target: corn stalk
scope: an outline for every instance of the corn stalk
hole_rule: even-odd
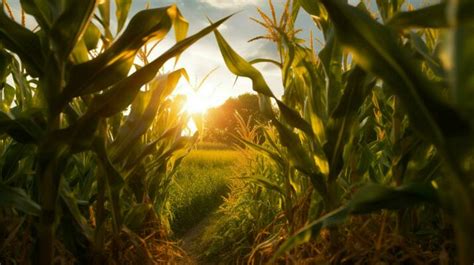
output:
[[[51,264],[54,257],[55,232],[59,223],[66,219],[57,213],[60,202],[66,206],[66,211],[80,228],[81,235],[94,244],[99,253],[104,247],[105,202],[111,207],[115,258],[119,257],[120,237],[124,224],[122,195],[130,173],[135,170],[124,151],[124,147],[136,145],[149,130],[156,115],[158,106],[164,103],[182,74],[182,70],[166,75],[156,76],[167,61],[180,55],[184,50],[224,22],[225,18],[186,38],[188,25],[176,6],[149,9],[139,12],[125,25],[131,1],[116,1],[117,35],[111,33],[110,1],[70,1],[41,3],[37,1],[21,1],[22,9],[37,20],[38,28],[33,31],[15,22],[5,11],[6,4],[3,0],[0,15],[0,42],[5,63],[2,67],[3,80],[11,73],[14,77],[16,86],[9,86],[8,93],[15,92],[16,107],[12,107],[11,95],[3,104],[1,131],[16,142],[35,146],[37,163],[34,169],[36,190],[28,201],[33,206],[34,214],[39,215],[37,230],[36,259],[39,264]],[[86,180],[84,176],[78,176],[76,170],[86,166],[94,167],[89,172],[97,172],[96,176],[90,176],[98,185],[95,241],[85,218],[86,214],[80,209],[76,196],[83,196],[71,190],[71,181],[80,182]],[[170,130],[175,130],[174,134],[164,134],[147,148],[141,150],[140,159],[134,165],[141,165],[160,145],[165,148],[162,157],[154,157],[162,161],[174,163],[186,153],[187,139],[178,138],[181,127],[169,121]],[[163,40],[172,27],[175,31],[177,43],[155,59],[129,73],[141,48],[148,43]],[[122,112],[131,104],[136,106],[144,102],[148,108],[132,107],[133,121],[126,120],[115,136],[109,129],[123,117]],[[151,81],[153,82],[145,93],[140,90]],[[97,160],[91,164],[90,156],[85,154],[92,154]],[[80,157],[87,164],[77,162]]]
[[[215,33],[221,52],[230,71],[237,75],[250,78],[253,82],[253,89],[260,94],[261,108],[279,132],[281,144],[287,149],[290,166],[310,179],[323,202],[323,211],[281,246],[275,257],[319,234],[321,228],[332,227],[345,221],[349,215],[369,213],[383,209],[405,209],[419,203],[429,203],[440,206],[454,221],[461,264],[469,264],[473,258],[469,249],[474,217],[469,209],[473,209],[471,168],[472,140],[472,106],[471,93],[473,73],[467,65],[467,59],[472,57],[469,33],[472,29],[472,15],[467,10],[473,6],[469,1],[450,1],[418,10],[400,12],[407,9],[404,1],[376,1],[377,12],[368,9],[363,2],[354,7],[343,0],[333,1],[329,0],[288,2],[279,21],[270,0],[271,16],[259,11],[263,19],[256,21],[267,29],[268,34],[254,39],[267,39],[275,42],[280,54],[280,61],[262,58],[250,62],[235,53],[219,32]],[[324,41],[318,53],[312,42],[309,48],[303,45],[304,41],[295,37],[299,31],[293,26],[301,7],[311,15]],[[261,74],[252,66],[252,62],[271,62],[281,67],[284,92],[282,99],[276,98]],[[439,32],[432,28],[448,28],[446,56],[439,58],[434,52],[440,45]],[[279,108],[279,115],[272,112],[271,99]],[[447,97],[443,90],[449,90],[452,96]],[[341,199],[347,196],[352,198],[346,202]],[[444,167],[443,173],[439,169],[439,162]],[[416,166],[408,169],[409,162]],[[421,31],[409,31],[420,27]]]

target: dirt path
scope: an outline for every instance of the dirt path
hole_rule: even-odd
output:
[[[188,231],[181,237],[180,246],[188,255],[190,259],[186,261],[186,265],[197,265],[201,264],[198,258],[203,251],[202,247],[203,237],[205,232],[207,228],[213,224],[217,219],[219,214],[215,210],[209,214],[205,218]],[[206,264],[210,264],[207,261]]]

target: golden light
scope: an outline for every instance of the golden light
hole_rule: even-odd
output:
[[[217,106],[221,104],[225,101],[225,94],[223,99],[222,97],[223,95],[216,93],[217,86],[213,84],[208,84],[202,85],[202,81],[199,87],[193,89],[192,86],[187,85],[182,87],[178,92],[185,95],[187,99],[182,109],[190,114],[203,114],[209,109]]]
[[[183,107],[185,111],[189,113],[190,114],[197,114],[206,112],[206,110],[212,107],[211,102],[212,102],[209,98],[207,99],[198,93],[196,93],[192,91],[186,94],[187,100]]]
[[[185,92],[186,98],[186,102],[183,106],[183,110],[192,115],[203,115],[208,109],[212,107],[211,102],[212,97],[208,97],[206,98],[203,94],[193,90],[190,89]],[[188,122],[186,129],[187,129],[184,134],[189,136],[194,135],[195,132],[198,131],[199,126],[194,122],[196,122],[192,117]]]
[[[222,96],[215,93],[215,87],[209,86],[205,86],[195,90],[189,86],[185,86],[180,89],[179,93],[186,95],[186,102],[183,106],[183,110],[192,115],[204,115],[208,109],[218,106],[225,101],[225,95],[223,99]],[[195,119],[189,119],[187,126],[187,131],[183,134],[188,135],[193,135],[198,129],[201,125],[195,124]],[[203,116],[200,117],[203,118]]]

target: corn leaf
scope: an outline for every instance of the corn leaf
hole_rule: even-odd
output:
[[[35,202],[30,198],[29,198],[27,194],[23,189],[10,187],[0,182],[0,207],[12,207],[17,209],[29,215],[39,216],[41,211],[41,207]]]
[[[455,104],[463,110],[468,111],[468,114],[471,119],[474,112],[474,67],[471,66],[474,59],[474,24],[463,24],[461,18],[457,17],[457,12],[461,12],[467,8],[465,5],[470,4],[471,6],[469,17],[474,20],[474,16],[472,12],[474,5],[471,1],[449,1],[449,9],[454,11],[448,14],[448,19],[452,28],[448,37],[450,46],[448,48],[449,58],[451,62],[445,62],[448,72],[449,80],[454,91]]]
[[[308,242],[312,238],[319,235],[321,229],[343,223],[346,219],[349,213],[348,208],[342,207],[321,217],[315,221],[307,225],[290,237],[281,245],[272,258],[272,261],[274,261],[279,257],[290,250],[302,244]]]
[[[469,126],[452,107],[442,102],[430,92],[436,86],[427,80],[420,70],[412,64],[407,50],[397,44],[392,32],[374,20],[364,12],[340,1],[330,1],[324,0],[323,2],[333,21],[339,38],[346,48],[353,52],[355,61],[365,70],[373,73],[383,79],[386,83],[400,98],[404,108],[408,113],[411,123],[421,136],[441,147],[448,147],[446,140],[451,138],[469,134]]]
[[[120,192],[125,183],[121,174],[112,163],[108,155],[105,144],[105,140],[99,137],[95,139],[94,146],[94,150],[98,158],[100,165],[105,173],[106,175],[106,182],[108,187],[109,199],[112,205],[112,209],[113,223],[114,233],[118,233],[120,231],[122,224],[122,220],[120,206]]]
[[[9,50],[15,53],[21,58],[22,62],[27,68],[32,76],[37,77],[43,72],[42,68],[44,64],[44,59],[42,54],[40,41],[37,35],[16,23],[7,16],[2,8],[0,15],[0,42]]]
[[[410,42],[413,47],[425,60],[427,64],[433,72],[435,74],[440,77],[444,77],[447,75],[446,74],[440,63],[438,59],[431,55],[429,50],[426,44],[423,40],[421,36],[420,37],[417,33],[411,32],[410,33],[410,38],[411,42]]]
[[[320,4],[317,2],[315,2],[307,0],[299,0],[298,2],[305,11],[314,16],[319,17],[322,13]]]
[[[107,180],[109,187],[110,185],[111,190],[116,191],[121,189],[124,183],[123,179],[120,173],[112,163],[109,157],[106,149],[102,139],[100,138],[96,138],[94,144],[94,150],[98,157],[104,169],[107,174]]]
[[[83,234],[87,239],[92,241],[93,237],[93,229],[88,223],[85,217],[82,215],[78,206],[78,200],[74,194],[70,189],[66,181],[62,181],[60,189],[60,195],[62,199],[77,225],[80,227]]]
[[[310,124],[300,116],[300,114],[294,110],[290,108],[281,101],[277,99],[276,100],[276,101],[281,112],[281,114],[286,123],[287,123],[291,126],[299,129],[306,133],[309,137],[313,137],[313,131]]]
[[[254,176],[250,176],[252,177],[240,177],[237,179],[247,180],[252,182],[266,189],[271,190],[276,192],[280,195],[284,197],[286,196],[286,194],[283,189],[269,180],[262,177]]]
[[[135,166],[143,159],[148,156],[154,153],[160,153],[156,151],[157,144],[158,145],[164,140],[168,138],[176,138],[176,136],[180,133],[182,128],[182,124],[178,125],[168,129],[157,139],[145,145],[140,153],[134,157],[130,157],[129,161],[128,162],[124,167],[126,170],[130,170]]]
[[[91,22],[88,26],[82,37],[76,44],[71,54],[72,60],[71,60],[73,64],[78,64],[87,62],[90,59],[89,52],[94,49],[97,48],[101,35],[100,31],[95,24]]]
[[[302,145],[300,140],[298,136],[284,125],[275,119],[272,121],[278,131],[280,136],[280,140],[282,145],[287,148],[291,164],[296,168],[308,176],[311,176],[312,173],[317,172],[315,165]]]
[[[65,94],[69,97],[84,95],[97,92],[106,88],[124,78],[128,73],[130,68],[133,64],[133,60],[138,50],[146,43],[153,40],[158,41],[165,37],[171,27],[171,19],[168,15],[167,11],[169,7],[152,9],[139,12],[134,16],[121,36],[113,43],[111,47],[92,60],[75,66],[71,70],[71,75],[65,88]]]
[[[175,7],[168,12],[177,12],[171,16],[174,17],[173,26],[174,26],[176,43],[186,38],[188,32],[189,26],[189,25],[188,21],[184,18],[179,9],[174,6]]]
[[[394,210],[407,208],[423,202],[439,205],[440,201],[438,195],[438,191],[429,183],[412,183],[397,188],[393,188],[377,184],[369,184],[359,189],[353,196],[348,204],[351,214],[366,214],[381,210],[382,209],[387,209]]]
[[[54,23],[52,27],[50,35],[52,47],[56,52],[57,55],[63,60],[67,58],[75,46],[78,41],[86,30],[89,24],[90,20],[97,5],[98,0],[88,0],[84,1],[70,1],[66,9]]]
[[[132,2],[132,0],[115,0],[116,11],[115,13],[117,20],[117,34],[121,31],[127,19],[128,15]]]
[[[6,51],[2,50],[1,52],[0,50],[0,90],[3,90],[4,87],[6,82],[7,77],[10,73],[10,65],[12,62],[13,57],[8,53]],[[7,102],[7,104],[9,108],[9,104]]]
[[[286,241],[282,245],[274,255],[273,260],[280,256],[286,252],[318,235],[321,229],[343,223],[349,215],[360,214],[366,214],[385,209],[403,209],[415,206],[420,203],[426,203],[439,204],[439,200],[438,193],[431,184],[414,183],[396,188],[393,188],[377,184],[368,184],[357,191],[346,205],[327,214],[306,226],[292,236]]]
[[[331,174],[330,181],[334,181],[342,167],[343,161],[342,156],[344,147],[346,143],[350,142],[351,137],[350,132],[353,124],[356,120],[359,109],[375,84],[375,82],[369,83],[371,84],[366,83],[367,79],[367,73],[359,67],[357,66],[351,70],[343,95],[331,116],[327,126],[327,143],[324,147],[330,160],[330,164]]]
[[[313,135],[312,129],[308,122],[303,119],[298,113],[276,98],[268,86],[261,73],[248,62],[234,51],[219,32],[216,29],[215,34],[222,55],[227,66],[231,72],[238,76],[248,77],[252,80],[253,90],[268,97],[274,98],[276,101],[283,117],[288,124],[301,130],[311,136]]]
[[[125,226],[133,231],[137,231],[140,228],[147,217],[149,212],[153,209],[152,205],[148,203],[139,203],[141,204],[137,204],[130,208],[130,209],[126,214],[124,218],[124,224]]]
[[[21,6],[22,9],[28,14],[29,14],[35,18],[35,19],[41,27],[41,28],[45,30],[49,30],[50,29],[53,22],[54,18],[52,11],[50,8],[50,3],[40,0],[20,0]]]
[[[10,116],[3,112],[0,112],[0,133],[7,133],[11,137],[17,141],[21,143],[36,143],[38,139],[42,136],[43,132],[42,128],[37,125],[33,119],[35,114],[21,113],[18,117],[14,119],[10,118]]]
[[[324,69],[324,73],[326,77],[327,81],[325,89],[327,91],[320,91],[319,93],[323,95],[327,93],[326,106],[326,114],[329,115],[334,109],[338,103],[341,96],[342,86],[342,56],[343,58],[342,48],[336,37],[335,29],[331,26],[326,33],[326,42],[324,48],[320,51],[319,55]],[[313,92],[313,96],[317,96],[317,94]],[[315,79],[313,82],[316,84]]]
[[[116,149],[114,160],[118,159],[120,161],[123,157],[142,135],[148,130],[154,119],[159,106],[164,97],[168,96],[173,91],[180,79],[180,77],[186,74],[185,69],[180,69],[171,73],[157,77],[156,82],[150,86],[150,90],[142,93],[138,97],[142,98],[142,100],[136,99],[137,104],[133,104],[130,114],[124,124],[119,131],[117,136],[112,146]]]
[[[1,169],[1,174],[2,178],[6,183],[12,179],[10,179],[18,169],[20,164],[20,161],[26,157],[31,154],[32,146],[19,143],[13,143],[8,146],[3,155],[3,165]]]
[[[445,2],[433,5],[412,11],[404,12],[400,12],[395,15],[388,21],[387,25],[397,28],[408,28],[412,27],[425,28],[444,28],[449,26],[447,18],[447,11],[448,4]],[[474,3],[471,1],[463,1],[460,5],[455,14],[459,24],[468,24],[472,25],[474,21],[474,16],[472,16],[472,11],[474,8]]]
[[[272,59],[262,58],[257,58],[250,61],[248,62],[253,65],[253,64],[264,63],[269,63],[274,65],[281,69],[282,68],[282,64],[281,63],[277,61]]]
[[[109,117],[124,109],[131,103],[139,91],[141,87],[152,80],[163,65],[170,59],[176,56],[200,39],[211,32],[230,17],[226,17],[209,26],[197,33],[177,43],[172,47],[160,56],[145,66],[141,68],[128,77],[120,81],[107,91],[105,93],[98,95],[94,98],[94,103],[88,111],[88,116],[91,117],[98,115],[102,117]]]
[[[282,166],[286,163],[284,161],[279,154],[261,145],[253,143],[245,139],[238,137],[236,137],[238,141],[242,142],[244,144],[250,148],[262,154],[276,162],[278,164]]]
[[[89,51],[98,47],[97,46],[101,36],[101,33],[99,29],[95,24],[91,22],[88,26],[82,38],[84,41],[88,51]]]
[[[403,4],[404,4],[405,0],[383,1],[385,0],[376,0],[377,7],[381,17],[382,17],[384,23],[385,22],[386,22],[388,18],[392,17],[394,13],[400,9]],[[363,2],[360,2],[358,6],[359,8],[363,5],[365,10],[367,10],[367,8]]]
[[[268,86],[261,73],[248,62],[234,51],[219,32],[220,31],[215,30],[214,33],[226,65],[231,72],[236,75],[246,77],[252,79],[253,90],[266,96],[274,98],[274,94]]]

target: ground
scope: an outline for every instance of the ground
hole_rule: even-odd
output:
[[[216,219],[218,215],[216,211],[223,201],[223,197],[229,192],[229,185],[232,178],[236,176],[236,164],[239,163],[241,157],[238,151],[227,149],[207,149],[202,149],[194,150],[186,157],[177,173],[175,183],[170,193],[171,208],[174,216],[171,226],[180,245],[186,252],[189,256],[189,260],[184,261],[187,264],[198,264],[198,257],[200,253],[199,247],[207,227],[211,226]]]

